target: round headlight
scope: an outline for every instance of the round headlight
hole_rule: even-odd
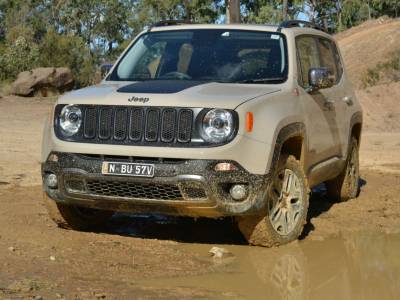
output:
[[[67,136],[71,136],[77,133],[79,130],[81,126],[82,122],[82,112],[80,108],[74,105],[66,105],[62,110],[60,116],[60,126],[63,134]]]
[[[203,127],[204,137],[207,141],[214,142],[219,143],[217,142],[222,142],[228,139],[231,135],[234,129],[233,116],[231,112],[223,109],[213,109],[205,114],[202,127]]]

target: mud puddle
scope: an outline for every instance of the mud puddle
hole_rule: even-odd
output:
[[[400,175],[363,170],[360,197],[344,203],[334,203],[325,198],[323,188],[314,190],[310,202],[309,217],[301,241],[279,248],[269,249],[247,246],[232,219],[217,220],[180,218],[160,216],[118,214],[100,232],[81,232],[57,228],[50,219],[41,201],[41,186],[23,187],[16,184],[0,185],[0,299],[33,299],[37,296],[48,299],[186,299],[397,299],[400,291],[400,180]],[[208,252],[214,245],[227,249],[233,255],[222,259],[213,259]]]
[[[250,299],[397,299],[400,292],[400,234],[388,234],[355,233],[330,238],[323,241],[306,241],[297,242],[278,248],[268,249],[237,245],[220,245],[232,253],[232,255],[221,259],[211,258],[208,253],[211,245],[203,244],[186,244],[181,246],[187,251],[198,255],[206,261],[212,261],[215,266],[215,272],[205,275],[186,277],[165,278],[139,281],[138,283],[159,288],[189,288],[207,290],[221,298]]]

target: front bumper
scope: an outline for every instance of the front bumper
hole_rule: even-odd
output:
[[[268,176],[250,174],[239,165],[234,162],[238,169],[234,171],[214,171],[215,165],[222,161],[209,160],[167,159],[93,155],[53,152],[42,166],[42,178],[48,173],[53,173],[57,176],[58,182],[57,188],[49,188],[43,180],[43,188],[50,198],[58,202],[101,209],[139,213],[156,213],[200,217],[212,217],[257,214],[265,210],[265,192],[268,181]],[[101,171],[103,161],[112,161],[150,163],[155,164],[155,178],[149,178],[103,175]],[[248,186],[248,195],[243,201],[234,201],[228,192],[232,184],[244,184]]]

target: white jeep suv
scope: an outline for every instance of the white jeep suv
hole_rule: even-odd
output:
[[[359,175],[358,154],[362,124],[362,112],[343,66],[343,61],[333,37],[312,24],[300,21],[287,21],[278,26],[234,25],[192,25],[175,22],[162,22],[139,34],[120,57],[101,84],[72,92],[60,97],[44,130],[42,164],[44,199],[51,216],[60,226],[87,230],[104,223],[117,211],[213,218],[227,216],[235,217],[242,232],[250,244],[268,246],[280,245],[298,239],[306,222],[310,189],[325,181],[329,195],[343,201],[357,196]]]

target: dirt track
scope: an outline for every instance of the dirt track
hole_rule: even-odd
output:
[[[76,232],[59,229],[49,219],[41,203],[40,172],[40,144],[42,125],[55,99],[0,97],[0,227],[0,299],[171,299],[397,299],[400,292],[400,149],[400,82],[373,87],[356,93],[364,108],[365,123],[361,148],[361,193],[359,198],[340,204],[327,201],[322,188],[313,192],[310,204],[309,220],[301,240],[277,249],[267,249],[247,246],[231,220],[197,220],[117,214],[102,232],[92,233]],[[364,72],[386,57],[399,45],[400,19],[371,21],[336,36],[351,77],[357,88]],[[222,246],[232,252],[233,256],[220,260],[212,259],[207,252],[214,245]]]
[[[216,298],[246,298],[241,292],[223,284],[215,287],[211,284],[206,286],[194,284],[161,284],[156,281],[174,277],[173,283],[204,275],[213,276],[227,272],[241,261],[243,249],[248,249],[237,229],[229,220],[193,220],[171,218],[117,215],[102,233],[84,233],[59,229],[50,221],[40,201],[41,196],[39,154],[42,123],[54,100],[9,98],[0,99],[0,112],[8,111],[0,120],[1,135],[0,150],[0,299],[32,298],[39,295],[46,299],[64,298],[71,299],[125,299],[129,298],[156,299],[162,296],[169,299]],[[315,241],[330,241],[332,235],[355,234],[360,231],[390,234],[400,234],[400,133],[379,134],[366,132],[363,137],[361,152],[362,180],[361,194],[359,198],[340,204],[331,203],[324,198],[323,190],[314,192],[311,201],[310,221],[307,225],[299,247],[308,248]],[[207,252],[215,244],[222,244],[234,253],[234,258],[220,264],[209,258]],[[286,251],[292,253],[291,246],[282,247],[280,255]],[[263,255],[273,255],[274,251],[266,249]],[[254,254],[261,250],[249,250]]]

